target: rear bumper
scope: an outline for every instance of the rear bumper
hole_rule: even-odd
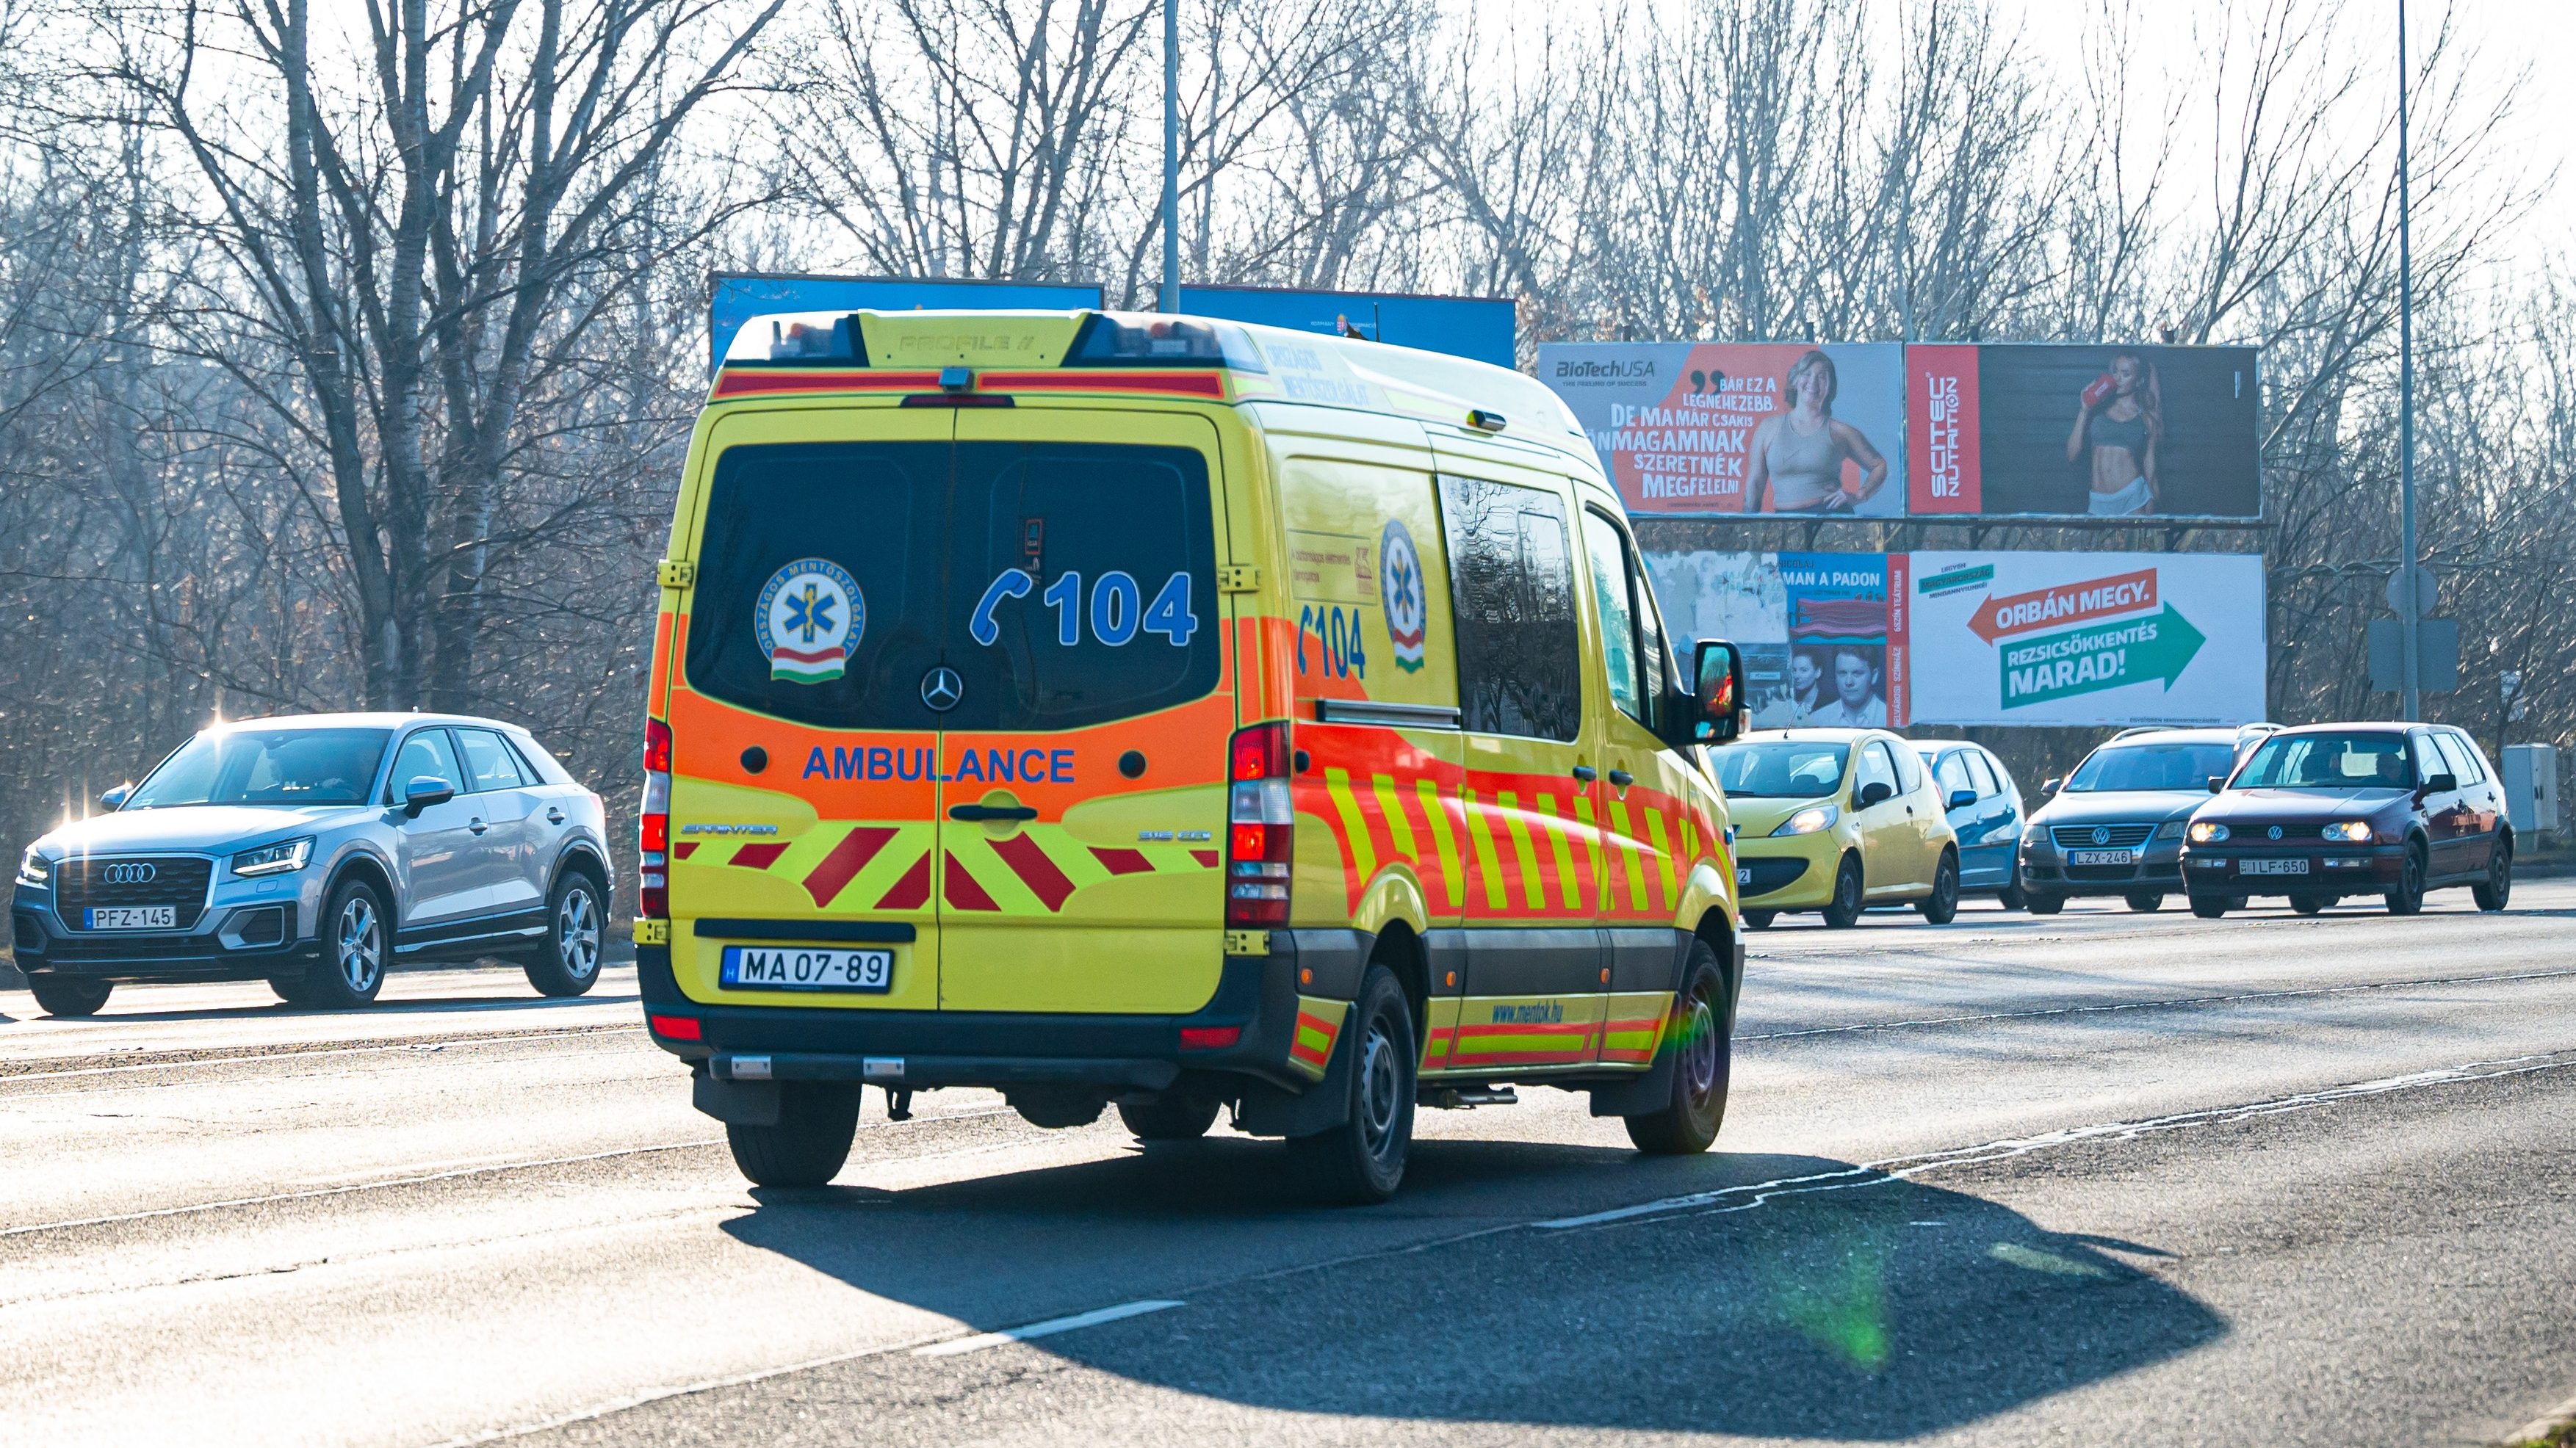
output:
[[[1301,967],[1314,973],[1303,994],[1349,1000],[1354,995],[1368,940],[1356,932],[1272,930],[1268,955],[1227,955],[1215,991],[1205,1004],[1185,1016],[819,1009],[704,1004],[685,997],[673,976],[668,946],[638,946],[638,981],[646,1016],[694,1020],[700,1039],[682,1041],[654,1031],[656,1043],[719,1080],[853,1081],[894,1088],[1059,1085],[1160,1091],[1188,1072],[1220,1072],[1302,1092],[1312,1081],[1289,1064],[1299,1008]],[[1233,1043],[1214,1049],[1183,1048],[1182,1032],[1238,1030]]]

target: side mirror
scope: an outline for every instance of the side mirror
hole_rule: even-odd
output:
[[[133,787],[131,783],[124,783],[104,791],[99,798],[99,803],[104,807],[112,810],[119,808],[132,793]]]
[[[1974,790],[1968,789],[1954,790],[1949,796],[1945,808],[1949,810],[1956,810],[1973,806],[1978,798]]]
[[[1741,651],[1731,643],[1718,640],[1700,640],[1693,649],[1692,706],[1685,715],[1690,727],[1690,743],[1722,743],[1734,740],[1743,733],[1747,710]]]
[[[1893,786],[1882,780],[1873,780],[1861,786],[1856,798],[1857,806],[1867,808],[1888,800],[1894,793]]]
[[[2426,778],[2423,785],[2424,792],[2431,794],[2455,792],[2458,788],[2458,783],[2455,775],[2447,772],[2434,774]]]
[[[2061,777],[2049,777],[2041,784],[2041,792],[2045,795],[2052,795],[2059,791],[2064,781]]]
[[[2222,792],[2226,782],[2226,776],[2216,775],[2206,776],[2205,783],[2207,792],[2214,795]]]
[[[403,806],[406,816],[416,818],[423,810],[447,802],[455,797],[456,791],[452,783],[435,776],[422,775],[413,778],[405,785]]]

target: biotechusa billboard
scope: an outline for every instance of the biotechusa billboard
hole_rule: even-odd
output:
[[[2262,562],[2256,555],[2031,552],[1778,553],[1696,551],[1647,554],[1670,628],[1682,640],[1723,636],[1745,647],[1755,724],[1892,727],[1910,724],[2159,725],[2233,724],[2263,717],[2266,659]]]
[[[1580,418],[1634,515],[2082,516],[2253,517],[2260,515],[2258,366],[2254,349],[2056,345],[1593,343],[1542,345],[1538,371]]]

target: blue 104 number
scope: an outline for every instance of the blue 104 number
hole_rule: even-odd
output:
[[[1308,606],[1301,608],[1297,648],[1297,668],[1301,674],[1309,671],[1306,653],[1306,637],[1311,632],[1317,641],[1320,666],[1326,676],[1366,678],[1366,660],[1363,641],[1362,612],[1357,606],[1347,609],[1337,606]]]
[[[1091,582],[1086,606],[1083,573],[1067,570],[1039,594],[1042,603],[1055,609],[1057,643],[1069,647],[1079,644],[1086,621],[1095,640],[1112,647],[1127,645],[1140,633],[1160,635],[1173,647],[1185,647],[1199,625],[1192,607],[1191,576],[1185,571],[1174,571],[1148,603],[1134,576],[1112,569]],[[979,645],[993,646],[1001,634],[994,612],[1005,599],[1024,598],[1037,588],[1035,580],[1025,569],[1012,568],[1001,571],[986,588],[970,619],[970,634]]]

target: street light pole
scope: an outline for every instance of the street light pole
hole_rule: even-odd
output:
[[[1164,42],[1164,159],[1161,209],[1163,234],[1162,265],[1159,310],[1167,314],[1181,311],[1179,274],[1180,255],[1178,195],[1179,135],[1178,64],[1178,0],[1163,0]]]
[[[2401,277],[2401,549],[2399,594],[2406,606],[2401,611],[2401,640],[2403,651],[2402,717],[2410,721],[2421,718],[2420,617],[2423,606],[2417,574],[2418,540],[2415,483],[2412,339],[2411,232],[2409,180],[2406,13],[2405,0],[2398,0],[2398,110],[2400,207],[2399,212]]]

